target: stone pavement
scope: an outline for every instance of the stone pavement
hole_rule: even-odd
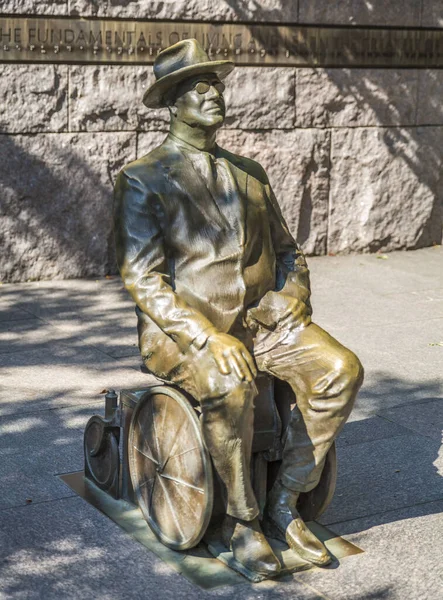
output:
[[[366,379],[357,405],[338,442],[339,478],[336,497],[321,521],[365,551],[327,569],[314,569],[275,582],[219,588],[209,593],[195,587],[66,487],[55,475],[82,469],[82,429],[89,416],[103,408],[103,389],[144,386],[148,377],[140,372],[133,309],[119,279],[38,282],[0,286],[0,599],[26,600],[95,599],[112,600],[212,598],[334,600],[440,600],[443,596],[443,443],[443,248],[435,247],[413,252],[310,259],[315,320],[358,354],[366,370]]]

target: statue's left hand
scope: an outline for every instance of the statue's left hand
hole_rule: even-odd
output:
[[[298,328],[302,329],[306,327],[310,324],[312,311],[309,305],[302,301],[294,298],[286,297],[271,291],[266,294],[255,308],[250,308],[247,312],[246,321],[252,329],[257,325],[275,331]]]
[[[249,382],[253,381],[257,374],[257,370],[253,358],[244,345],[244,344],[234,337],[228,334],[218,332],[209,336],[206,343],[207,348],[211,353],[221,373],[226,375],[234,371],[240,379],[245,379]]]

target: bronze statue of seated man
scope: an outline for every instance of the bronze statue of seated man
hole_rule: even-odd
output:
[[[127,165],[119,175],[115,189],[115,229],[118,265],[126,287],[137,305],[139,345],[146,368],[158,378],[188,392],[201,404],[201,429],[216,470],[227,491],[226,518],[222,528],[224,540],[238,562],[250,570],[269,577],[279,573],[280,566],[258,522],[259,509],[251,486],[250,463],[257,369],[287,382],[296,394],[297,403],[286,433],[281,470],[268,498],[263,521],[301,557],[319,566],[331,561],[325,546],[309,531],[296,509],[299,494],[313,489],[318,484],[328,450],[348,418],[364,375],[358,358],[311,320],[309,272],[303,254],[289,231],[263,168],[255,161],[231,153],[216,144],[216,133],[226,119],[222,80],[235,67],[227,60],[211,61],[196,40],[187,39],[161,51],[154,62],[155,83],[145,92],[144,103],[149,107],[169,107],[171,128],[164,142],[146,156]]]

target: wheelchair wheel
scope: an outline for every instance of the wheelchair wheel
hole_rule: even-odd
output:
[[[141,399],[135,408],[130,427],[128,443],[129,465],[131,480],[140,508],[150,528],[162,543],[174,550],[184,550],[194,547],[204,535],[212,513],[213,499],[213,480],[211,460],[202,438],[200,425],[196,412],[184,395],[172,388],[165,386],[157,386],[150,389]]]

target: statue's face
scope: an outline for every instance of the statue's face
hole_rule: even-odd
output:
[[[176,108],[176,118],[193,127],[219,127],[223,124],[225,117],[225,105],[223,95],[224,85],[215,74],[204,74],[187,79],[181,83],[176,92],[176,98],[174,104]]]

